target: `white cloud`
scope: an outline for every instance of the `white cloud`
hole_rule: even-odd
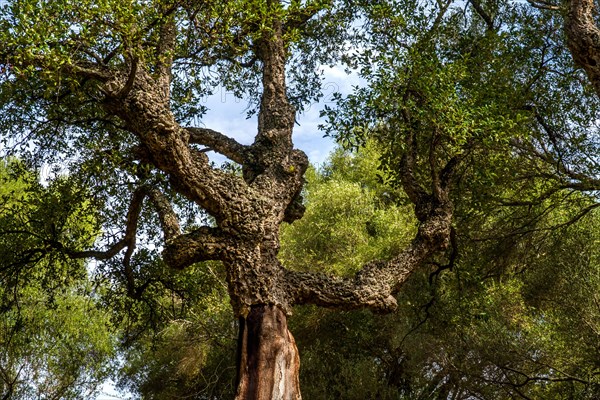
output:
[[[352,91],[352,87],[360,85],[365,82],[359,77],[357,73],[352,71],[349,75],[344,67],[337,65],[335,66],[325,66],[322,68],[325,87],[323,88],[327,89],[329,84],[332,87],[337,86],[340,93],[344,94],[348,94]],[[328,90],[324,90],[325,94],[327,94]]]

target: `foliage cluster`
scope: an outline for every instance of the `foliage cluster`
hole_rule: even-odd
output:
[[[261,94],[259,52],[276,19],[282,21],[288,61],[288,96],[297,109],[321,96],[319,70],[322,64],[340,62],[359,75],[366,84],[323,111],[323,129],[341,144],[325,167],[307,171],[304,218],[282,228],[279,261],[292,270],[351,276],[368,261],[393,257],[413,239],[418,224],[404,188],[408,164],[425,194],[453,167],[457,172],[450,199],[454,205],[452,247],[412,274],[397,297],[398,309],[393,315],[377,316],[365,311],[339,312],[300,306],[289,320],[303,356],[301,375],[305,399],[597,399],[600,395],[600,257],[598,119],[600,101],[567,50],[562,29],[565,17],[548,1],[546,9],[509,1],[427,2],[413,0],[272,2],[255,0],[205,1],[56,1],[18,0],[0,6],[0,129],[4,153],[17,153],[22,161],[5,160],[0,172],[0,395],[6,398],[81,398],[90,395],[108,375],[118,335],[122,359],[121,386],[147,399],[198,398],[230,398],[234,396],[236,323],[230,319],[225,269],[218,263],[197,264],[180,273],[170,270],[160,258],[160,229],[149,207],[141,207],[136,250],[93,265],[67,256],[95,245],[108,246],[122,238],[132,190],[146,185],[159,189],[173,202],[187,233],[214,222],[176,190],[177,182],[147,163],[134,135],[103,108],[109,79],[128,81],[128,76],[103,76],[128,69],[133,77],[140,62],[153,77],[172,58],[170,105],[177,123],[197,125],[206,111],[198,101],[220,84],[250,101],[249,114],[256,112]],[[30,168],[61,159],[68,175],[53,174],[45,187]],[[170,21],[174,22],[174,48],[168,53],[155,47]],[[198,155],[211,150],[195,146]]]
[[[12,160],[0,164],[0,257],[2,261],[0,269],[0,395],[4,398],[76,399],[92,396],[111,373],[110,364],[115,354],[115,341],[108,313],[100,308],[98,301],[103,289],[91,282],[85,263],[68,259],[50,245],[54,240],[67,243],[75,248],[84,248],[93,242],[97,234],[95,213],[83,199],[79,189],[66,179],[60,179],[45,187],[38,183],[38,176],[24,169],[22,163]]]

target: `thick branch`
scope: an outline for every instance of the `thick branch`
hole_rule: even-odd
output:
[[[126,230],[124,237],[105,251],[94,250],[77,252],[67,250],[66,254],[72,258],[93,258],[103,260],[116,256],[122,249],[127,248],[123,260],[125,278],[129,295],[135,298],[139,297],[149,282],[142,286],[136,287],[134,274],[130,264],[131,257],[135,248],[137,227],[144,198],[149,197],[159,217],[161,226],[164,233],[165,247],[163,251],[164,262],[171,267],[181,269],[194,263],[207,260],[221,259],[226,249],[231,245],[224,234],[217,228],[204,227],[186,234],[181,234],[180,227],[177,216],[173,209],[169,200],[158,189],[148,186],[142,186],[134,192],[127,215]]]
[[[157,54],[158,60],[157,64],[158,80],[159,85],[163,91],[164,96],[168,98],[170,95],[170,88],[172,77],[172,69],[173,59],[176,42],[176,25],[174,16],[172,14],[175,8],[168,10],[164,17],[165,20],[163,24],[160,28],[159,39],[157,46]]]
[[[451,230],[452,206],[448,203],[443,205],[438,205],[425,222],[421,223],[417,234],[407,249],[396,257],[386,262],[381,261],[368,263],[353,278],[345,278],[333,277],[317,273],[295,272],[286,270],[284,276],[286,289],[290,296],[290,304],[314,304],[326,307],[346,310],[366,307],[381,312],[389,312],[394,310],[397,305],[394,296],[399,291],[410,275],[432,255],[447,248],[450,242]]]
[[[214,228],[205,226],[186,234],[180,235],[168,241],[163,252],[163,258],[166,264],[175,269],[182,269],[197,262],[211,260],[218,260],[223,258],[228,248],[233,245],[227,235],[222,232],[219,228]]]
[[[133,87],[137,73],[139,62],[139,58],[135,55],[131,60],[130,71],[129,71],[127,80],[123,86],[118,91],[115,95],[115,97],[123,98],[130,92]]]
[[[257,194],[252,191],[241,177],[226,173],[212,167],[206,155],[189,146],[190,131],[180,126],[170,109],[169,98],[165,97],[162,89],[144,67],[140,65],[133,88],[125,98],[107,98],[104,106],[108,113],[120,117],[124,122],[127,129],[138,137],[152,164],[169,175],[174,188],[189,199],[204,208],[220,222],[233,216],[237,210],[250,208],[251,201]]]
[[[568,4],[567,14],[565,20],[565,30],[567,37],[567,44],[575,62],[584,68],[590,81],[599,96],[600,94],[600,30],[596,25],[594,17],[594,0],[571,0]]]
[[[260,146],[268,143],[268,147],[281,148],[291,151],[292,145],[291,134],[295,119],[295,112],[294,108],[287,99],[285,78],[286,50],[283,38],[283,29],[281,20],[273,19],[271,29],[263,31],[263,37],[258,41],[256,53],[263,65],[262,77],[263,91],[258,119],[258,132],[256,144]],[[270,6],[276,1],[268,0],[266,4]],[[269,159],[271,155],[266,155]]]
[[[187,127],[186,130],[189,134],[189,142],[191,143],[203,145],[219,153],[240,164],[244,164],[248,154],[248,148],[235,140],[223,134],[211,129],[192,127]]]
[[[407,137],[407,149],[400,163],[400,174],[403,188],[415,206],[415,213],[420,223],[417,235],[406,250],[396,257],[386,262],[371,262],[352,278],[331,277],[320,274],[285,271],[286,287],[292,298],[289,303],[296,304],[309,303],[331,308],[350,309],[366,307],[382,312],[392,311],[396,306],[394,295],[398,292],[409,276],[431,256],[448,248],[451,241],[451,224],[453,208],[448,195],[456,169],[462,158],[461,154],[453,157],[439,170],[433,156],[437,145],[434,137],[431,143],[429,164],[432,180],[431,194],[427,192],[419,182],[415,174],[417,166],[417,141],[416,134],[413,130]],[[404,117],[408,123],[411,117],[405,112]]]
[[[147,193],[151,200],[159,217],[164,236],[165,243],[167,243],[175,237],[180,235],[181,231],[178,218],[171,205],[170,201],[166,198],[162,192],[155,188],[147,187]]]
[[[158,214],[164,234],[165,242],[180,234],[180,230],[179,223],[170,203],[159,190],[148,186],[141,186],[134,193],[131,200],[127,215],[125,234],[123,238],[105,250],[76,251],[66,250],[66,254],[72,258],[94,258],[100,260],[104,260],[109,259],[115,256],[122,250],[127,247],[127,251],[123,262],[127,265],[134,249],[139,218],[144,199],[149,196]]]

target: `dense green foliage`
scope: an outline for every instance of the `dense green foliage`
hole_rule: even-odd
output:
[[[130,317],[135,318],[137,333],[135,339],[130,341],[123,354],[125,363],[120,374],[119,386],[148,399],[170,399],[182,396],[195,396],[195,398],[230,398],[234,394],[236,325],[231,318],[229,299],[219,277],[207,275],[199,269],[195,268],[173,282],[172,292],[154,293],[157,302],[148,307],[133,304],[134,309],[129,311]],[[160,321],[154,316],[155,323],[150,326],[147,325],[148,312],[160,314]],[[218,274],[219,266],[211,266],[211,270]]]
[[[499,399],[519,397],[553,399],[594,399],[598,394],[598,325],[600,318],[595,298],[600,285],[598,257],[598,213],[590,213],[577,224],[551,230],[543,229],[563,221],[573,205],[563,205],[538,220],[535,227],[527,234],[472,240],[493,226],[498,234],[506,223],[501,212],[489,214],[474,221],[459,213],[457,255],[450,270],[440,271],[441,264],[435,264],[411,278],[399,299],[400,310],[392,316],[377,316],[367,312],[336,313],[312,308],[298,310],[293,322],[304,361],[302,373],[305,394],[311,398],[352,399],[370,398],[445,399],[449,397]],[[299,250],[293,238],[299,235],[320,235],[328,231],[320,226],[299,224],[309,232],[296,232],[290,238],[298,257],[309,250]],[[352,269],[352,260],[361,256],[356,253],[376,251],[377,246],[374,242],[369,250],[358,247],[345,248],[338,257],[348,259],[347,268]],[[327,207],[309,209],[308,215],[324,213],[323,218],[334,208],[330,202]],[[336,164],[334,155],[331,176],[340,176],[348,165]],[[330,257],[331,246],[312,256],[317,259]],[[348,207],[338,207],[337,218],[347,218]],[[376,167],[377,153],[371,153],[367,159]],[[379,184],[380,200],[385,199],[384,186]],[[364,160],[366,152],[347,159]],[[404,223],[405,234],[410,232],[412,223]],[[346,185],[352,185],[352,177],[346,177]],[[360,218],[361,212],[349,218]],[[365,170],[360,177],[369,177]]]
[[[260,67],[251,48],[274,16],[293,26],[284,35],[289,51],[289,97],[298,108],[319,97],[319,65],[340,62],[360,76],[364,85],[324,110],[323,130],[341,143],[324,168],[308,170],[304,198],[307,209],[302,219],[282,228],[280,259],[290,269],[350,276],[370,260],[391,258],[409,243],[418,225],[411,205],[401,187],[407,154],[414,157],[419,184],[429,188],[443,166],[454,161],[458,172],[451,195],[455,210],[452,247],[412,275],[398,296],[398,312],[383,317],[366,311],[338,312],[299,306],[289,320],[302,356],[301,380],[305,399],[597,399],[600,395],[600,252],[598,99],[564,45],[562,13],[509,1],[431,2],[409,1],[292,1],[268,8],[265,1],[190,2],[172,16],[169,1],[67,1],[43,2],[24,0],[6,2],[0,14],[0,125],[4,153],[17,153],[23,162],[6,161],[0,172],[0,398],[86,398],[108,374],[108,360],[114,360],[115,330],[119,336],[122,366],[118,373],[121,386],[145,399],[232,398],[235,391],[235,351],[237,324],[231,318],[224,270],[219,263],[199,264],[177,273],[160,260],[161,229],[147,206],[139,218],[137,246],[126,269],[122,255],[92,265],[67,257],[67,253],[116,242],[123,234],[132,189],[146,184],[159,188],[174,202],[185,232],[212,220],[175,191],[167,175],[134,158],[136,139],[113,117],[105,117],[100,99],[105,89],[82,70],[67,75],[87,61],[104,60],[107,68],[131,65],[132,59],[142,59],[154,73],[163,61],[154,47],[163,18],[175,18],[178,22],[171,102],[178,122],[199,122],[206,111],[198,100],[220,84],[250,101],[250,114],[256,111]],[[59,160],[70,175],[53,174],[46,187],[23,164],[34,166]],[[295,25],[308,10],[321,10],[313,20]],[[191,15],[200,27],[185,22]],[[73,52],[74,44],[86,50]]]
[[[70,260],[51,248],[49,244],[54,240],[68,241],[74,246],[89,246],[96,234],[94,214],[84,202],[78,202],[77,186],[73,186],[67,179],[59,179],[46,188],[40,185],[35,174],[26,171],[20,163],[13,161],[0,164],[0,257],[1,261],[0,274],[0,397],[8,399],[79,399],[91,396],[109,375],[109,363],[114,355],[114,338],[111,333],[109,315],[97,303],[100,287],[93,285],[83,262]]]
[[[356,31],[365,46],[347,61],[368,83],[346,98],[339,98],[338,107],[326,109],[327,131],[348,145],[359,145],[371,137],[383,148],[382,167],[390,173],[392,187],[404,179],[398,168],[407,143],[411,143],[424,187],[431,181],[431,171],[441,168],[446,160],[459,159],[460,178],[454,193],[456,240],[447,259],[432,260],[432,269],[411,280],[401,297],[414,307],[400,311],[393,328],[381,327],[386,338],[366,345],[374,368],[385,360],[389,362],[379,380],[386,383],[366,397],[447,398],[594,398],[599,396],[597,339],[598,315],[592,300],[597,289],[597,213],[592,212],[598,205],[597,119],[598,99],[585,83],[585,76],[574,68],[560,31],[562,15],[515,3],[471,2],[472,7],[456,9],[451,2],[426,5],[409,2],[385,2],[365,7],[365,24]],[[348,356],[351,346],[338,348],[333,353]],[[320,371],[309,380],[314,383],[325,374]],[[399,391],[385,394],[391,383]],[[348,330],[358,339],[360,328]],[[583,300],[577,291],[590,290]],[[340,343],[335,335],[330,344]],[[339,397],[353,398],[350,392]]]
[[[378,172],[379,159],[377,150],[372,146],[368,146],[355,156],[339,150],[332,154],[330,162],[320,171],[311,170],[308,177],[309,182],[306,199],[307,211],[301,221],[285,227],[282,236],[283,244],[281,254],[282,262],[290,265],[299,270],[319,270],[342,275],[354,273],[370,260],[388,258],[402,249],[408,242],[414,233],[410,226],[415,224],[412,218],[410,207],[398,205],[397,199],[403,194],[381,184],[382,180],[388,180],[385,174]]]

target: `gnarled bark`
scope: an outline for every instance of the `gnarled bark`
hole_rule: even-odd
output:
[[[452,207],[450,203],[438,205],[420,225],[416,236],[408,247],[397,256],[387,261],[373,261],[367,264],[352,278],[343,278],[328,276],[323,274],[287,271],[285,275],[286,293],[290,296],[289,303],[294,304],[314,304],[330,308],[347,310],[361,308],[368,308],[378,312],[389,312],[395,310],[397,305],[394,295],[398,293],[410,275],[432,255],[446,249],[450,243],[450,238],[452,214]]]
[[[566,3],[566,11],[564,28],[567,38],[567,44],[574,60],[578,64],[585,70],[587,75],[597,94],[600,96],[600,30],[596,24],[594,13],[595,13],[595,5],[594,0],[571,0]]]
[[[390,260],[369,262],[355,277],[346,279],[286,270],[277,259],[279,248],[279,228],[283,221],[291,222],[302,217],[301,193],[308,161],[304,152],[293,148],[292,135],[296,112],[288,100],[285,78],[287,50],[284,35],[285,30],[302,24],[316,11],[308,9],[283,24],[275,12],[267,19],[271,25],[256,35],[253,45],[256,58],[262,65],[263,90],[254,144],[245,146],[223,134],[207,128],[183,127],[176,119],[170,104],[171,73],[176,37],[175,6],[164,11],[155,52],[160,55],[155,65],[146,65],[143,58],[124,56],[127,65],[116,71],[107,65],[90,65],[89,61],[65,67],[64,73],[96,80],[105,93],[104,108],[109,117],[118,117],[138,142],[135,147],[144,161],[168,176],[171,188],[214,216],[215,226],[204,226],[190,232],[182,233],[175,213],[167,199],[158,189],[145,187],[134,194],[127,218],[124,238],[105,251],[69,252],[71,256],[107,259],[126,249],[124,261],[129,292],[138,297],[144,286],[136,288],[132,269],[128,266],[135,244],[136,228],[144,197],[150,197],[164,232],[163,260],[172,267],[180,269],[202,260],[220,260],[224,263],[233,311],[241,320],[240,364],[237,400],[300,400],[298,351],[287,326],[287,317],[295,304],[312,304],[339,309],[369,308],[381,312],[390,312],[396,308],[395,296],[410,275],[432,255],[447,248],[451,231],[452,205],[447,196],[455,159],[439,170],[435,162],[431,162],[431,187],[425,189],[414,175],[418,132],[411,133],[406,144],[408,149],[401,166],[402,183],[415,209],[420,224],[417,235],[406,250]],[[243,176],[228,173],[212,167],[204,151],[199,146],[219,152],[242,166]],[[283,7],[275,0],[266,0],[270,10]]]

